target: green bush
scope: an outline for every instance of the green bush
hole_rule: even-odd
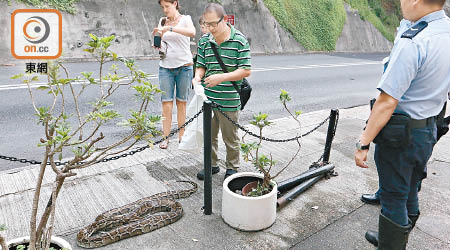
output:
[[[295,39],[307,49],[314,51],[330,51],[335,49],[336,42],[340,35],[346,19],[346,14],[342,0],[263,0],[266,6],[282,27],[292,33]]]
[[[353,8],[358,10],[360,16],[362,20],[366,20],[373,24],[382,34],[385,38],[392,42],[394,41],[396,31],[396,27],[398,27],[401,17],[400,6],[398,2],[394,0],[343,0],[346,2]]]

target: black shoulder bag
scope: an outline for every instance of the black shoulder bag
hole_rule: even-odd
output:
[[[450,116],[445,118],[444,119],[445,115],[447,102],[446,102],[443,107],[441,111],[437,117],[436,121],[437,129],[437,141],[444,135],[449,131]]]
[[[252,88],[246,78],[244,78],[241,84],[241,85],[240,89],[239,86],[235,83],[237,82],[231,82],[238,93],[239,93],[241,105],[241,110],[243,110],[251,95]],[[213,50],[214,54],[224,73],[228,73],[228,71],[219,54],[216,46],[214,43],[210,43]]]

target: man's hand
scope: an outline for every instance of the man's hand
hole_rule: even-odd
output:
[[[368,149],[366,150],[356,150],[355,153],[355,162],[356,166],[358,166],[362,168],[368,168],[368,166],[365,162],[367,159],[367,155],[369,150]]]
[[[213,87],[225,81],[225,77],[223,76],[226,74],[213,74],[215,75],[211,75],[206,78],[205,78],[204,82],[207,83],[206,87]]]

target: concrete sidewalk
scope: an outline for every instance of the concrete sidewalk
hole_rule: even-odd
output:
[[[221,219],[221,196],[224,167],[218,175],[213,175],[213,215],[203,215],[203,182],[196,180],[196,174],[203,166],[203,155],[194,155],[177,150],[176,140],[172,140],[168,150],[162,150],[156,147],[126,158],[104,163],[79,171],[77,176],[66,181],[57,204],[56,233],[69,241],[74,249],[81,249],[76,244],[76,234],[83,227],[93,222],[96,216],[105,211],[163,191],[184,188],[185,184],[174,183],[178,180],[192,180],[199,184],[199,191],[187,199],[180,200],[186,213],[179,221],[150,233],[120,241],[99,249],[117,250],[122,249],[290,249],[376,249],[364,240],[364,234],[367,229],[376,229],[379,207],[363,204],[360,200],[361,193],[375,192],[378,184],[372,149],[369,161],[370,169],[361,169],[355,166],[353,156],[356,141],[369,114],[368,106],[340,110],[340,118],[329,161],[334,164],[339,175],[319,182],[278,212],[276,222],[272,227],[260,232],[240,232],[227,226]],[[428,177],[424,182],[420,196],[421,216],[410,237],[408,249],[450,249],[450,153],[450,133],[440,140],[429,163]],[[13,171],[0,172],[0,224],[6,224],[8,229],[5,233],[9,239],[27,234],[35,179],[38,172],[37,165]],[[301,154],[294,162],[277,180],[283,180],[307,170],[310,164],[318,159],[323,152],[327,129],[327,124],[302,140]],[[289,161],[296,149],[296,142],[282,143],[272,143],[266,142],[263,151],[271,152],[279,167]],[[294,137],[295,121],[285,118],[274,120],[275,124],[266,131],[265,136],[278,139]],[[303,132],[310,130],[329,115],[329,110],[302,114],[301,119]],[[49,170],[45,180],[43,202],[47,201],[51,188],[50,183],[54,176]],[[243,162],[240,171],[255,171],[253,167]],[[224,145],[220,144],[221,157],[224,158]]]

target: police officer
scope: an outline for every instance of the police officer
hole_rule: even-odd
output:
[[[433,146],[436,142],[436,117],[440,112],[447,98],[447,94],[450,89],[450,51],[448,47],[450,43],[450,20],[442,9],[446,0],[401,0],[401,7],[404,19],[408,20],[408,28],[395,43],[390,55],[388,65],[377,88],[381,91],[374,105],[366,127],[360,137],[355,154],[355,164],[362,168],[368,168],[366,161],[370,143],[376,138],[374,157],[379,177],[381,212],[379,216],[379,233],[371,231],[366,233],[366,239],[383,250],[400,250],[406,248],[408,237],[420,214],[419,209],[417,192],[419,183],[425,176],[426,164],[432,153]]]
[[[379,196],[380,192],[379,188],[376,193],[370,194],[363,194],[361,197],[361,201],[367,204],[373,204],[378,205],[380,204],[380,200]],[[411,27],[411,21],[404,19],[402,19],[400,23],[399,27],[397,27],[397,33],[394,41],[394,45],[400,39],[401,39],[402,34]],[[389,57],[387,57],[382,60],[384,66],[383,73],[385,72],[388,65],[389,59]]]

